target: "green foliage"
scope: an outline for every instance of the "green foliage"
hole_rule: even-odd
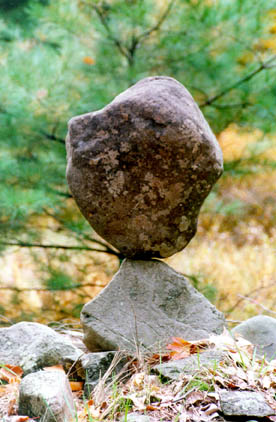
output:
[[[57,270],[50,269],[49,272],[50,272],[50,276],[45,281],[45,286],[50,290],[68,290],[72,288],[74,284],[72,279],[71,279],[69,275]]]
[[[6,241],[39,241],[42,233],[29,223],[31,218],[47,215],[59,222],[58,230],[72,234],[79,244],[90,245],[90,227],[74,209],[65,179],[66,156],[64,141],[67,129],[67,122],[72,116],[101,108],[121,91],[142,78],[150,75],[163,74],[175,77],[189,89],[197,101],[214,131],[219,133],[233,122],[241,126],[261,129],[265,134],[275,131],[276,92],[275,88],[276,60],[272,50],[262,46],[262,41],[270,38],[269,29],[272,23],[269,11],[276,8],[276,0],[260,0],[252,5],[252,0],[220,0],[216,1],[194,0],[174,0],[161,3],[151,0],[128,1],[124,0],[74,0],[48,1],[44,0],[7,2],[0,0],[0,143],[0,213],[1,233]],[[254,148],[245,163],[239,160],[226,163],[225,168],[229,174],[242,176],[259,167],[276,165],[270,160],[258,161],[258,155],[268,144],[259,142]],[[216,212],[227,214],[243,211],[240,203],[218,204]],[[70,286],[70,280],[52,274],[47,283],[48,287]],[[20,11],[24,19],[15,18]]]
[[[200,274],[196,275],[194,274],[190,275],[184,274],[185,277],[187,277],[194,287],[204,295],[211,303],[215,303],[215,302],[217,298],[218,292],[215,286],[211,283],[206,282],[204,279],[203,275]]]

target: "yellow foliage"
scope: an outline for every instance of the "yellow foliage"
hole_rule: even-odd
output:
[[[91,65],[95,64],[95,60],[91,57],[89,56],[85,56],[83,59],[83,63],[90,65]]]

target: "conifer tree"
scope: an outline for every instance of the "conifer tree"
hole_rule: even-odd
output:
[[[41,247],[63,249],[103,250],[108,253],[117,254],[112,248],[95,238],[90,227],[78,212],[69,192],[65,178],[66,156],[64,143],[68,120],[73,116],[102,108],[118,94],[143,77],[158,74],[172,76],[185,85],[195,98],[214,132],[218,134],[231,123],[246,128],[258,128],[262,134],[259,145],[265,146],[266,135],[275,131],[276,90],[275,85],[276,73],[275,32],[276,0],[257,0],[79,0],[37,1],[19,0],[8,2],[0,0],[0,64],[0,120],[0,204],[0,236],[2,248],[15,244],[24,247]],[[53,230],[63,231],[72,237],[72,245],[44,242],[36,219],[44,214],[58,223]],[[225,163],[226,172],[242,172],[243,161]],[[276,165],[268,160],[259,163],[254,153],[251,164],[247,159],[247,172],[253,165]]]

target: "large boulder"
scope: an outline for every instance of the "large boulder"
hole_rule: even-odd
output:
[[[69,369],[73,365],[81,366],[78,361],[83,352],[73,345],[71,341],[49,327],[42,324],[31,322],[20,322],[10,327],[0,328],[0,363],[20,366],[26,374],[34,372],[47,366],[51,366],[59,364],[63,365],[65,369]]]
[[[276,359],[276,319],[268,316],[263,315],[259,315],[248,319],[235,327],[232,331],[232,333],[242,335],[246,339],[256,346],[257,351],[258,355],[264,356],[269,360]]]
[[[81,318],[84,330],[84,342],[91,351],[124,349],[129,351],[150,349],[160,350],[163,345],[169,342],[172,336],[178,336],[188,340],[194,340],[208,337],[211,334],[221,334],[225,323],[223,315],[201,294],[193,288],[185,277],[171,269],[168,265],[158,260],[146,261],[141,260],[137,261],[126,259],[117,273],[107,287],[94,299],[83,307]]]
[[[183,249],[195,234],[200,207],[223,170],[222,153],[214,135],[194,100],[186,88],[172,77],[156,76],[143,79],[119,95],[109,104],[101,110],[72,118],[69,123],[69,130],[66,142],[68,163],[67,168],[67,180],[72,193],[82,213],[97,232],[127,257],[138,259],[148,259],[152,257],[167,257]]]

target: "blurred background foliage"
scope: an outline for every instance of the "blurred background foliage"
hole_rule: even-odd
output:
[[[2,324],[24,319],[45,322],[78,318],[82,305],[101,290],[119,267],[119,254],[96,235],[80,214],[68,189],[65,178],[66,157],[64,141],[67,129],[67,121],[73,116],[101,108],[123,90],[143,77],[159,74],[172,76],[184,84],[191,92],[218,138],[224,153],[225,173],[205,202],[200,216],[198,233],[186,250],[166,260],[176,269],[187,275],[192,283],[232,320],[239,320],[258,313],[276,314],[276,228],[276,140],[276,0],[9,0],[0,0],[0,210],[0,245],[2,254],[0,276],[0,311]]]

